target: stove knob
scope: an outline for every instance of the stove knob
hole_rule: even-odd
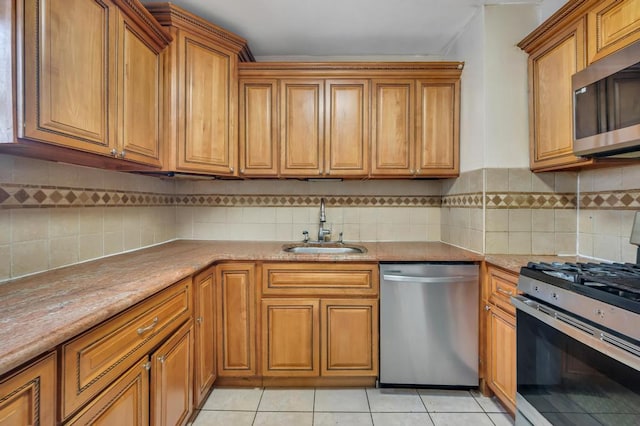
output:
[[[601,318],[604,318],[605,314],[606,313],[602,310],[598,308],[598,309],[595,310],[595,314]]]
[[[557,293],[553,292],[551,295],[553,299],[557,300],[558,298],[558,297]]]

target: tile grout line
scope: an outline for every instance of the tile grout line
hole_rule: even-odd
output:
[[[262,386],[260,397],[258,403],[254,412],[254,418],[253,416],[252,426],[255,424],[257,417],[258,412],[262,399],[264,395],[265,388],[263,387]]]

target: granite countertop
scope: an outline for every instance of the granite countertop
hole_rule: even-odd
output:
[[[157,246],[46,272],[0,284],[0,375],[49,350],[180,280],[218,261],[346,261],[367,262],[392,261],[483,261],[482,255],[438,242],[357,243],[369,249],[365,254],[320,255],[314,254],[292,254],[281,251],[283,242],[202,241],[179,240]]]

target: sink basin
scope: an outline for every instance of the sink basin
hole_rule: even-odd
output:
[[[283,251],[300,254],[362,254],[367,252],[366,248],[362,246],[336,243],[302,243],[298,244],[292,244],[283,246]]]

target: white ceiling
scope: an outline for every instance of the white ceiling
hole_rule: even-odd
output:
[[[171,0],[176,4],[248,40],[250,49],[258,59],[310,56],[321,57],[403,57],[446,56],[449,46],[484,4],[524,3],[540,3],[545,0],[215,0]],[[144,4],[154,0],[143,0]]]

